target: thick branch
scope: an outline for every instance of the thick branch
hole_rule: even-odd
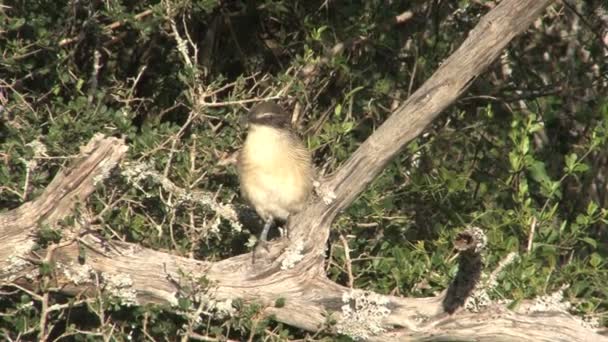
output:
[[[583,327],[568,315],[560,313],[547,313],[543,316],[517,314],[500,308],[474,315],[460,312],[452,316],[445,315],[441,297],[425,298],[401,298],[348,289],[332,282],[323,275],[315,276],[295,269],[267,268],[254,266],[249,255],[238,256],[215,263],[206,262],[185,258],[140,247],[134,244],[119,242],[109,242],[89,233],[78,239],[69,240],[55,247],[52,256],[56,268],[54,281],[64,294],[94,296],[101,290],[130,304],[161,303],[176,305],[180,296],[192,296],[192,288],[201,291],[193,294],[215,301],[241,298],[246,301],[262,303],[266,314],[274,314],[277,320],[310,331],[321,329],[339,332],[356,333],[384,340],[399,340],[405,337],[430,340],[438,336],[481,337],[488,340],[522,335],[540,340],[590,340],[601,341],[602,337]],[[28,243],[32,239],[31,232],[36,227],[39,216],[45,217],[47,222],[53,222],[66,216],[75,203],[84,199],[94,188],[95,180],[109,172],[109,167],[116,164],[126,149],[122,140],[97,136],[83,150],[83,157],[65,172],[59,173],[48,189],[39,199],[1,216],[4,224],[0,229],[2,236]],[[24,263],[17,270],[10,264],[13,258],[0,260],[13,271],[1,275],[4,284],[17,283],[25,287],[35,288],[37,264]],[[200,278],[210,279],[211,285],[207,288],[196,289]],[[285,300],[285,305],[280,307],[273,306],[279,297]],[[15,230],[19,226],[27,229],[19,233]],[[266,273],[260,273],[259,268],[265,269]],[[542,329],[530,330],[539,325]],[[5,250],[8,246],[3,244],[1,250]],[[328,324],[335,320],[336,325]],[[283,251],[281,258],[288,252]]]
[[[59,220],[66,217],[72,211],[75,204],[85,200],[95,189],[97,183],[105,179],[109,173],[123,157],[127,150],[122,140],[97,134],[86,146],[81,148],[81,157],[73,163],[71,167],[63,171],[59,172],[43,193],[36,200],[27,203],[14,210],[0,214],[0,240],[2,244],[0,251],[0,279],[11,276],[11,273],[18,270],[21,258],[29,253],[34,244],[31,234],[43,223],[52,226]]]
[[[329,226],[337,213],[348,207],[367,186],[404,147],[408,143],[422,132],[428,124],[463,93],[471,84],[500,54],[505,46],[517,35],[527,28],[553,0],[503,0],[491,11],[483,17],[464,42],[450,57],[445,60],[437,71],[360,146],[350,158],[325,184],[336,194],[336,200],[328,207],[321,203],[314,205],[300,215],[293,223],[293,240],[307,241],[320,254],[329,233]]]
[[[154,303],[176,305],[179,296],[188,296],[182,290],[203,277],[212,280],[212,284],[206,291],[208,298],[217,301],[240,298],[248,302],[263,303],[265,314],[274,314],[277,320],[310,331],[325,329],[332,331],[348,328],[349,321],[343,319],[344,296],[351,294],[351,289],[336,284],[325,278],[309,278],[304,274],[287,271],[279,271],[257,279],[251,279],[252,273],[245,274],[233,271],[242,268],[242,260],[234,258],[218,263],[211,263],[185,258],[140,247],[134,244],[118,242],[110,244],[92,236],[86,236],[85,241],[86,251],[86,266],[79,265],[77,261],[80,254],[78,243],[74,242],[55,250],[59,286],[67,294],[95,294],[98,287],[128,303],[139,304]],[[372,338],[381,341],[402,341],[405,337],[431,341],[457,339],[487,341],[519,339],[539,341],[608,341],[607,339],[585,328],[569,314],[555,312],[547,312],[532,314],[521,314],[496,306],[477,314],[462,312],[451,316],[444,313],[440,297],[422,298],[402,298],[391,296],[382,296],[390,313],[380,321],[386,332]],[[82,274],[85,267],[89,274],[85,282],[80,278],[81,285],[75,285],[74,274]],[[275,308],[274,303],[280,298],[284,299],[286,305]],[[122,288],[113,283],[117,275],[121,277]],[[329,315],[339,324],[335,326],[328,325]],[[24,275],[36,267],[31,266],[21,271]],[[102,279],[100,284],[94,283],[92,279]],[[361,322],[352,322],[356,326],[365,324]],[[27,286],[29,281],[24,280],[22,285]],[[362,309],[370,312],[374,307]],[[368,320],[375,319],[369,314]]]

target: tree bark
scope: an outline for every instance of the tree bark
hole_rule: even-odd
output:
[[[305,330],[314,331],[321,329],[349,334],[359,338],[383,341],[411,339],[430,341],[473,339],[477,340],[604,341],[608,339],[585,327],[575,318],[564,312],[510,311],[495,303],[481,313],[470,313],[461,309],[450,315],[444,311],[443,296],[427,298],[403,298],[350,289],[334,283],[327,278],[324,271],[324,251],[331,224],[337,215],[351,203],[396,155],[469,86],[474,79],[497,57],[512,38],[523,31],[552,0],[503,0],[471,31],[461,47],[448,58],[428,81],[419,89],[375,132],[371,135],[336,173],[324,181],[324,188],[336,196],[329,205],[319,201],[291,219],[289,224],[290,237],[271,242],[267,254],[244,254],[217,262],[207,262],[185,258],[141,247],[135,244],[104,240],[93,233],[75,229],[66,231],[63,242],[53,247],[52,258],[56,266],[56,276],[62,292],[69,295],[94,295],[95,288],[100,288],[129,304],[162,303],[176,305],[179,297],[192,295],[200,278],[212,281],[197,298],[218,302],[237,298],[263,304],[265,314],[274,315],[277,320]],[[40,197],[0,216],[0,284],[16,283],[29,287],[27,279],[36,279],[38,266],[28,255],[34,246],[33,235],[41,224],[53,226],[70,214],[77,203],[85,201],[95,188],[95,184],[108,175],[123,157],[127,148],[122,140],[97,135],[82,149],[82,156],[65,171],[59,173]],[[276,305],[278,298],[284,299],[285,305]]]

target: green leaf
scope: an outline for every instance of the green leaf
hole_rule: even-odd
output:
[[[583,173],[589,170],[589,166],[585,163],[581,162],[581,163],[576,164],[573,170],[576,173]]]
[[[508,157],[509,155],[509,159],[512,171],[517,172],[521,169],[521,157],[516,153],[512,151],[510,151]]]
[[[529,133],[533,133],[538,131],[542,129],[543,129],[543,125],[539,123],[535,123],[530,126]]]
[[[334,115],[339,118],[340,116],[341,118],[342,110],[342,106],[341,104],[337,104],[334,109]]]
[[[588,216],[592,216],[597,212],[598,206],[594,201],[590,201],[588,204],[586,211]]]
[[[592,267],[597,268],[602,264],[603,260],[603,258],[597,253],[593,253],[590,258],[589,261],[589,263]]]
[[[360,86],[353,89],[348,93],[344,96],[345,100],[347,100],[354,96],[356,93],[364,89],[364,87],[362,86]]]
[[[522,198],[528,195],[528,189],[529,191],[528,184],[526,181],[521,181],[519,184],[518,193]]]
[[[576,153],[572,153],[572,154],[566,156],[565,159],[565,169],[564,169],[567,173],[571,173],[575,170],[574,169],[576,163],[577,157]]]
[[[530,171],[530,175],[536,182],[543,183],[547,183],[551,182],[551,180],[547,173],[546,168],[544,162],[538,161],[534,161],[528,168],[529,173]]]
[[[520,148],[523,155],[524,155],[528,154],[530,147],[530,140],[528,136],[524,136],[520,144]]]
[[[597,244],[596,240],[593,239],[589,237],[584,237],[580,239],[580,240],[588,244],[595,249],[597,248]]]
[[[286,302],[285,298],[281,297],[280,297],[275,300],[275,305],[273,305],[277,308],[281,308],[285,306],[285,302]]]
[[[343,123],[342,124],[342,133],[346,133],[350,132],[353,128],[354,127],[354,123],[352,121],[348,121]]]
[[[25,24],[25,18],[18,18],[9,21],[10,23],[8,27],[11,30],[16,30]]]
[[[576,218],[576,223],[582,226],[584,226],[588,225],[589,221],[589,219],[586,215],[579,214]]]
[[[187,298],[182,297],[178,298],[178,307],[182,310],[186,311],[191,309],[192,303],[188,298]]]

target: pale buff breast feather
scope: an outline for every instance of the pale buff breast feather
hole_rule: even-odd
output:
[[[312,190],[312,166],[310,154],[303,144],[294,133],[287,130],[278,130],[271,127],[252,125],[244,144],[238,163],[242,194],[254,207],[258,213],[263,219],[276,218],[284,220],[291,214],[302,209]]]

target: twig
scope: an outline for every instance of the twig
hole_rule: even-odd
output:
[[[5,81],[1,78],[0,79],[0,84],[3,88],[7,88],[13,91],[13,92],[23,103],[31,112],[37,114],[37,113],[34,109],[25,99],[23,95],[16,90],[14,89],[13,84],[10,84]]]
[[[42,288],[44,292],[41,298],[41,308],[39,326],[39,333],[38,335],[39,341],[46,341],[50,332],[50,328],[47,333],[47,328],[48,314],[50,313],[49,306],[49,300],[50,292],[48,286],[49,281],[50,283],[50,276],[47,275],[42,278]],[[43,263],[47,264],[51,264],[53,252],[57,249],[70,244],[74,242],[76,239],[71,239],[58,244],[53,244],[48,247]]]
[[[199,103],[200,104],[207,107],[221,107],[226,106],[243,104],[257,102],[273,100],[277,100],[280,99],[280,96],[268,96],[270,97],[260,98],[256,98],[241,100],[230,101],[220,102],[205,102],[203,97]]]
[[[23,201],[26,201],[27,199],[27,192],[29,185],[30,175],[32,167],[31,166],[30,162],[23,160],[26,166],[26,173],[23,188],[21,197]]]
[[[599,30],[595,29],[591,23],[580,13],[577,10],[574,5],[570,4],[567,0],[562,0],[561,2],[563,3],[565,7],[566,7],[578,17],[581,21],[590,31],[593,35],[595,35],[598,40],[604,47],[608,48],[608,44],[604,41],[603,37],[600,35]]]
[[[124,25],[127,21],[126,20],[122,20],[120,21],[116,21],[110,24],[107,25],[102,29],[110,31],[118,28]],[[79,37],[70,37],[72,38],[67,38],[63,39],[59,42],[59,46],[62,47],[68,45],[77,41]],[[148,16],[154,12],[150,9],[149,9],[135,15],[133,18],[136,20],[140,20]]]
[[[193,340],[202,341],[220,341],[220,339],[211,337],[206,335],[202,335],[194,332],[189,332],[189,333],[185,335],[187,341],[187,338],[189,338]]]
[[[146,70],[147,69],[147,65],[143,65],[140,69],[136,77],[135,77],[132,85],[129,92],[129,98],[131,98],[134,92],[135,88],[139,82],[141,78],[141,77]]]
[[[163,174],[164,177],[168,177],[170,170],[171,165],[172,163],[172,159],[174,155],[175,151],[175,148],[178,140],[176,136],[172,141],[171,146],[169,150],[169,154],[167,162],[164,169]]]
[[[91,72],[90,83],[88,102],[91,103],[93,102],[95,92],[96,92],[98,85],[99,72],[102,67],[101,60],[101,54],[99,49],[95,49],[94,54],[94,61],[93,68]]]
[[[352,289],[354,285],[354,280],[352,272],[352,265],[350,257],[350,250],[348,245],[348,241],[346,239],[343,235],[344,234],[340,234],[340,239],[342,243],[344,250],[345,260],[345,264],[348,277],[348,287]]]
[[[527,252],[529,253],[531,252],[536,229],[537,221],[536,216],[532,217],[532,221],[530,227],[530,231],[527,244]]]
[[[497,266],[492,272],[485,283],[488,288],[491,289],[497,286],[497,282],[498,276],[502,273],[505,268],[513,263],[517,258],[518,254],[515,252],[511,252],[501,260]]]

